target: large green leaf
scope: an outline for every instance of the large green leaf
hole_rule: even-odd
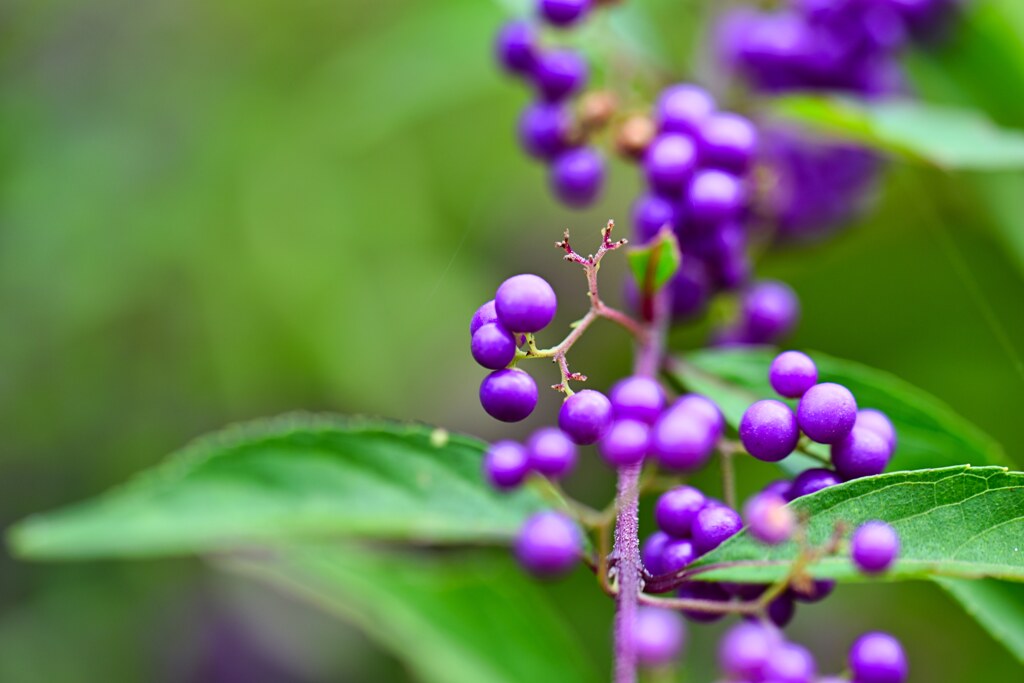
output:
[[[567,683],[600,680],[591,661],[536,584],[506,560],[462,554],[442,559],[426,553],[414,559],[406,555],[368,551],[357,547],[289,547],[264,559],[230,559],[225,566],[258,578],[357,624],[382,646],[407,663],[420,680],[438,683],[517,683],[521,681]]]
[[[833,134],[895,153],[907,158],[947,169],[1002,170],[1024,168],[1024,132],[1000,128],[977,112],[907,100],[885,101],[869,103],[843,98],[798,95],[782,98],[775,102],[773,109],[781,117]]]
[[[964,606],[965,610],[988,630],[993,637],[1000,642],[1023,663],[1024,661],[1024,585],[992,579],[973,580],[955,579],[940,577],[936,581]]]
[[[801,516],[808,515],[806,531],[808,543],[818,548],[827,542],[839,523],[850,531],[868,520],[884,520],[893,526],[900,535],[902,547],[898,562],[883,577],[890,580],[948,577],[992,577],[1024,581],[1024,472],[1008,472],[1005,468],[963,466],[886,474],[849,481],[797,499],[789,505]],[[700,578],[746,582],[768,582],[783,578],[801,549],[795,540],[772,547],[759,543],[744,531],[693,564],[705,571]],[[808,569],[815,576],[851,581],[865,578],[854,567],[845,551],[819,560]]]
[[[91,501],[27,519],[10,530],[13,551],[23,557],[41,559],[164,555],[227,550],[279,541],[345,536],[447,543],[500,541],[511,537],[528,514],[541,506],[538,496],[526,490],[509,495],[497,493],[483,482],[480,466],[484,443],[421,425],[306,415],[292,415],[237,426],[197,442],[154,470]]]
[[[819,380],[841,383],[852,391],[859,406],[880,409],[892,419],[898,435],[898,446],[890,467],[894,470],[907,470],[958,464],[986,465],[991,464],[1011,465],[999,444],[933,396],[890,374],[849,361],[837,359],[818,352],[810,352],[819,370]],[[768,368],[778,350],[762,348],[743,348],[700,351],[689,355],[678,364],[675,378],[688,389],[704,393],[718,401],[729,423],[735,428],[746,409],[754,400],[776,396],[767,380]]]

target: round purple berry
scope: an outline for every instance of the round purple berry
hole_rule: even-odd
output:
[[[520,563],[530,572],[539,576],[556,576],[570,570],[577,562],[582,551],[582,539],[578,528],[572,520],[561,512],[545,511],[535,514],[526,521],[520,531],[515,544],[515,552]]]
[[[538,11],[545,21],[554,26],[563,27],[571,25],[583,18],[591,8],[591,0],[538,0]]]
[[[656,522],[659,528],[676,538],[690,537],[693,521],[697,514],[705,505],[707,500],[703,493],[693,487],[684,485],[676,487],[662,494],[656,502],[654,513]]]
[[[484,475],[493,486],[499,489],[507,490],[515,488],[521,484],[528,474],[530,469],[530,462],[525,448],[519,444],[511,441],[500,441],[491,445],[485,455],[483,462]]]
[[[895,451],[897,440],[896,432],[892,423],[884,413],[875,409],[862,409],[858,411],[856,420],[855,427],[862,427],[874,432],[883,438],[889,446],[891,452]]]
[[[652,425],[660,415],[665,403],[665,394],[659,382],[653,378],[642,376],[631,376],[621,380],[612,386],[609,396],[615,417],[619,419],[633,419]]]
[[[551,286],[543,279],[536,275],[528,274],[520,274],[507,279],[498,288],[495,298],[496,313],[501,324],[511,332],[535,333],[548,325],[554,317],[557,309],[557,298]]]
[[[516,345],[514,336],[498,323],[489,323],[481,326],[473,335],[471,342],[471,352],[474,359],[485,368],[495,370],[506,367],[516,355]]]
[[[829,596],[833,591],[836,585],[835,580],[821,579],[812,580],[809,585],[802,586],[792,585],[789,591],[794,599],[800,602],[811,603],[818,602]]]
[[[679,656],[683,648],[685,635],[685,625],[682,616],[672,610],[653,607],[642,607],[637,611],[634,636],[639,664],[646,666],[655,666],[667,664]]]
[[[744,519],[751,535],[764,543],[771,545],[776,545],[789,539],[793,534],[796,524],[795,514],[786,505],[786,500],[779,495],[761,493],[752,497],[744,507]]]
[[[884,522],[878,521],[869,521],[862,525],[854,532],[851,542],[851,554],[854,564],[863,572],[867,574],[877,574],[886,571],[896,560],[900,550],[900,540],[898,535],[892,527]]]
[[[676,205],[667,199],[655,194],[648,193],[641,196],[633,203],[632,213],[634,228],[634,237],[637,243],[641,245],[651,240],[664,226],[674,230],[678,218]]]
[[[763,680],[762,672],[772,652],[779,643],[779,635],[757,623],[741,622],[729,630],[720,641],[718,649],[718,662],[723,672],[732,677],[747,680]]]
[[[793,500],[800,497],[814,493],[823,489],[840,483],[840,479],[835,472],[824,468],[811,468],[800,473],[793,481],[787,494],[788,500]]]
[[[598,443],[598,448],[607,463],[614,467],[623,467],[636,464],[642,461],[648,450],[650,426],[640,421],[629,419],[614,420],[614,422]]]
[[[720,225],[736,218],[743,208],[745,197],[743,185],[735,175],[719,170],[710,169],[698,171],[688,186],[686,198],[686,217],[698,225],[704,227]]]
[[[729,507],[720,504],[706,505],[693,519],[691,533],[695,549],[702,555],[716,548],[722,543],[739,532],[743,525],[740,515]]]
[[[536,384],[530,375],[520,369],[502,369],[491,373],[484,379],[480,387],[479,397],[484,410],[495,419],[505,422],[517,422],[529,416],[535,407],[538,399],[538,392]]]
[[[678,589],[677,594],[679,598],[719,602],[729,602],[731,598],[730,594],[718,583],[699,581],[692,581],[684,584]],[[689,619],[696,622],[708,623],[720,620],[724,617],[726,613],[714,613],[691,609],[682,609],[681,612]]]
[[[784,592],[770,602],[767,609],[768,618],[779,628],[785,627],[793,618],[796,609],[793,597],[787,593]]]
[[[774,683],[811,683],[816,673],[816,665],[810,652],[805,648],[797,644],[785,642],[776,645],[763,669],[764,680]]]
[[[605,395],[597,391],[587,389],[574,394],[565,400],[560,410],[558,420],[559,426],[576,444],[587,445],[595,443],[601,439],[611,426],[612,420],[612,404]]]
[[[684,539],[672,539],[666,543],[661,552],[661,568],[663,573],[668,574],[678,572],[687,566],[696,559],[697,553],[691,541]]]
[[[889,634],[878,632],[869,632],[859,637],[851,647],[848,657],[848,665],[857,683],[904,683],[908,676],[908,665],[904,651],[898,640]]]
[[[712,400],[700,394],[685,394],[674,401],[669,410],[675,412],[691,415],[707,424],[711,430],[714,439],[717,440],[723,432],[725,427],[725,419],[718,405]]]
[[[841,478],[845,480],[881,474],[888,464],[892,454],[890,446],[883,436],[868,428],[855,425],[851,432],[831,446],[831,457],[833,465]]]
[[[771,495],[776,495],[781,497],[786,500],[790,500],[789,493],[792,486],[792,481],[783,479],[771,482],[762,488],[761,493]]]
[[[542,53],[538,58],[537,63],[533,71],[534,82],[542,97],[549,102],[559,102],[578,92],[585,86],[588,76],[587,64],[579,54],[570,50],[561,49]]]
[[[772,362],[769,371],[769,380],[772,387],[779,395],[788,398],[800,398],[809,389],[816,384],[818,375],[816,366],[811,358],[805,354],[797,351],[785,351],[777,356]]]
[[[703,313],[710,297],[713,293],[708,270],[703,262],[695,258],[684,258],[679,269],[671,279],[668,286],[671,297],[671,309],[673,321],[685,321]]]
[[[670,470],[689,471],[698,469],[705,464],[710,457],[717,441],[718,433],[713,425],[692,412],[672,409],[666,411],[654,426],[651,437],[651,452],[661,465]]]
[[[572,121],[570,114],[563,105],[542,102],[529,105],[524,110],[519,120],[518,129],[520,143],[526,152],[537,159],[552,160],[565,151],[568,147]]]
[[[511,21],[502,28],[498,35],[495,46],[497,59],[504,69],[511,73],[525,75],[530,74],[537,62],[537,41],[535,31],[526,21]]]
[[[696,147],[690,138],[680,134],[672,133],[658,136],[649,146],[644,156],[643,165],[648,182],[654,190],[666,196],[673,197],[681,196],[694,171],[697,161]]]
[[[719,113],[709,117],[702,123],[698,132],[698,141],[702,162],[713,167],[741,174],[750,167],[756,151],[757,143],[757,132],[750,120],[736,114],[728,113]]]
[[[817,442],[830,444],[838,442],[851,432],[857,418],[857,404],[852,394],[846,387],[833,383],[822,383],[811,387],[800,400],[797,413],[797,418],[800,428],[808,437]]]
[[[549,180],[553,192],[562,202],[571,207],[582,208],[594,202],[600,194],[603,187],[605,172],[604,160],[596,150],[590,147],[581,147],[563,152],[554,161],[551,166]]]
[[[492,299],[479,307],[472,317],[470,327],[471,338],[481,326],[489,323],[493,323],[498,321],[494,300]]]
[[[762,281],[754,284],[745,294],[742,303],[743,327],[747,342],[752,343],[768,343],[775,342],[786,336],[795,325],[799,317],[799,302],[797,296],[789,286],[777,281]]]
[[[796,448],[800,436],[796,417],[787,405],[779,401],[769,399],[755,402],[743,414],[739,428],[739,435],[745,449],[752,455],[760,460],[768,462],[776,462],[785,458]]]
[[[703,89],[697,86],[686,84],[678,84],[662,90],[655,107],[655,117],[657,125],[662,132],[674,132],[695,135],[705,122],[715,112],[715,103],[712,97]]]
[[[562,432],[558,429],[553,427],[545,427],[534,432],[527,442],[526,446],[531,468],[544,475],[551,478],[559,478],[564,476],[572,470],[577,458],[577,450],[575,444]]]
[[[643,543],[641,549],[641,558],[643,566],[651,576],[657,576],[666,573],[664,569],[664,564],[662,560],[663,551],[667,544],[673,540],[669,535],[661,531],[657,531],[650,535]]]

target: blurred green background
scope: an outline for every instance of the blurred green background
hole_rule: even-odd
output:
[[[154,463],[193,437],[227,422],[299,408],[377,414],[428,421],[488,438],[520,434],[552,418],[554,395],[514,430],[485,419],[475,397],[481,374],[467,353],[468,316],[510,274],[532,270],[552,280],[561,296],[560,323],[574,319],[585,307],[581,278],[550,246],[565,227],[592,241],[606,218],[625,220],[637,183],[630,169],[618,166],[604,201],[586,213],[568,213],[548,198],[542,170],[517,151],[512,130],[527,94],[498,75],[490,60],[491,40],[508,7],[483,0],[314,0],[227,2],[188,0],[8,0],[0,4],[3,88],[0,104],[0,402],[4,442],[0,459],[0,523],[95,494]],[[1001,441],[1019,465],[1024,387],[1019,360],[1024,354],[1024,179],[1014,175],[952,175],[895,165],[866,219],[823,244],[768,255],[761,272],[792,282],[802,298],[805,318],[791,343],[887,369],[933,393]],[[23,565],[0,557],[0,681],[15,683],[166,681],[233,683],[405,680],[404,669],[356,631],[257,586],[206,570],[199,561]],[[802,609],[792,629],[834,670],[853,636],[869,627],[887,628],[905,638],[919,681],[1011,681],[1021,666],[932,584],[843,586],[826,605]],[[951,43],[908,59],[919,91],[935,101],[978,107],[1002,124],[1024,129],[1024,14],[1016,0],[979,0]],[[602,49],[614,50],[618,29],[647,45],[679,74],[697,62],[695,39],[711,2],[627,2]],[[607,666],[610,607],[587,576],[549,587],[601,666]],[[628,339],[606,326],[580,345],[573,363],[601,389],[628,367]],[[609,496],[612,477],[595,466],[569,488],[596,501]],[[712,679],[705,652],[717,629],[693,633],[691,682]],[[772,475],[772,469],[750,464],[740,475],[749,490]],[[618,279],[623,263],[609,259],[605,282]]]

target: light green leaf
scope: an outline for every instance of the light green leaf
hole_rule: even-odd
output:
[[[476,440],[420,425],[298,414],[236,426],[197,442],[150,472],[91,501],[22,521],[9,532],[12,551],[25,558],[48,559],[131,556],[136,557],[224,551],[283,541],[348,536],[441,543],[494,542],[510,539],[526,516],[541,506],[539,496],[528,490],[501,495],[483,482],[480,466],[484,444]]]
[[[628,249],[627,255],[629,264],[640,291],[645,292],[655,292],[661,289],[679,269],[682,258],[677,238],[670,228],[664,226],[654,239],[645,246]]]
[[[809,352],[819,370],[819,380],[836,382],[850,388],[861,408],[876,408],[886,413],[894,423],[898,437],[898,446],[889,469],[908,470],[958,464],[986,465],[991,464],[1012,465],[999,444],[938,399],[892,375],[854,362],[835,358],[819,352]],[[705,394],[718,401],[730,425],[736,427],[746,408],[755,400],[776,396],[767,379],[770,364],[778,350],[764,348],[703,350],[689,355],[676,366],[675,379],[688,389]],[[827,456],[827,446],[818,451]]]
[[[426,552],[414,557],[353,547],[288,547],[266,559],[230,559],[224,566],[244,573],[298,596],[361,627],[376,642],[407,663],[418,679],[433,683],[568,683],[600,680],[593,664],[538,586],[508,561],[462,553],[444,558]]]
[[[957,467],[891,473],[854,480],[794,500],[790,505],[799,516],[808,516],[806,539],[814,548],[824,546],[840,524],[846,530],[845,537],[867,520],[882,520],[892,525],[899,534],[902,546],[899,559],[882,580],[922,579],[936,577],[994,577],[1024,582],[1024,472],[1008,472],[1004,467]],[[743,531],[692,565],[704,571],[699,578],[742,582],[763,583],[783,579],[801,549],[795,540],[771,547],[758,542]],[[844,550],[824,558],[808,567],[813,576],[848,581],[864,580]]]
[[[977,112],[913,101],[888,101],[869,103],[848,99],[799,95],[782,98],[775,102],[773,109],[779,116],[823,131],[895,153],[912,160],[929,163],[947,169],[1003,170],[1024,168],[1024,132],[1000,128]]]
[[[994,579],[971,580],[944,578],[936,578],[937,583],[963,605],[965,610],[985,628],[1015,656],[1024,664],[1024,585],[1017,583],[1011,583]]]

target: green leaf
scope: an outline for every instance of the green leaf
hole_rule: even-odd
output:
[[[150,472],[91,501],[27,519],[11,529],[9,539],[15,553],[25,558],[46,559],[129,556],[138,557],[221,551],[283,541],[345,536],[446,543],[505,541],[514,535],[524,518],[541,506],[540,498],[528,489],[504,496],[483,483],[480,466],[484,443],[421,425],[298,414],[236,426],[195,443]]]
[[[521,681],[563,683],[600,680],[593,664],[538,586],[507,560],[462,553],[442,558],[426,553],[413,557],[352,547],[289,547],[265,560],[231,559],[225,565],[303,598],[324,609],[355,623],[380,645],[405,661],[420,680],[438,683],[517,683]]]
[[[999,444],[936,398],[890,374],[849,361],[834,358],[820,352],[809,352],[818,367],[820,380],[840,383],[852,391],[860,407],[882,409],[892,420],[898,434],[898,444],[890,469],[908,470],[967,463],[974,465],[1012,465]],[[778,350],[763,348],[743,348],[700,351],[689,355],[678,364],[675,379],[685,388],[708,395],[719,403],[729,423],[735,428],[749,404],[761,398],[777,397],[768,381],[768,368]],[[827,456],[829,448],[821,447],[816,451]]]
[[[643,292],[653,293],[661,289],[678,270],[681,264],[681,254],[676,236],[670,228],[664,226],[654,239],[643,247],[629,248],[627,255],[630,267],[639,288]]]
[[[958,601],[963,605],[965,610],[986,629],[1015,656],[1024,664],[1024,585],[991,579],[977,580],[969,580],[945,578],[940,577],[935,580]]]
[[[846,529],[845,537],[867,520],[884,520],[900,534],[902,549],[897,563],[882,577],[885,581],[939,577],[992,577],[1024,581],[1024,472],[1008,472],[1005,468],[961,466],[886,474],[849,481],[794,500],[790,505],[799,516],[807,515],[806,538],[813,547],[824,546],[840,523]],[[758,542],[743,531],[692,565],[705,571],[699,578],[758,583],[783,579],[801,549],[795,540],[771,547]],[[823,558],[808,568],[814,576],[849,581],[865,579],[854,567],[845,548],[840,553]]]
[[[895,153],[912,160],[928,163],[947,169],[1004,170],[1024,168],[1024,132],[1000,128],[975,111],[932,105],[916,101],[887,101],[868,103],[849,99],[798,95],[779,99],[774,103],[774,111],[782,118],[798,122],[823,131]]]

